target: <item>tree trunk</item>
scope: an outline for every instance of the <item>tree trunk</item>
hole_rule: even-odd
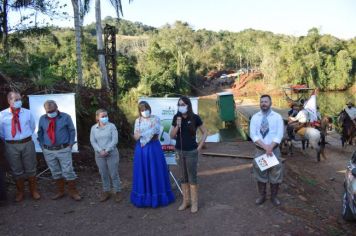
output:
[[[82,61],[81,42],[81,30],[80,15],[79,8],[78,4],[80,0],[71,0],[73,6],[74,18],[75,33],[76,43],[76,49],[77,69],[77,73],[78,79],[77,81],[78,85],[83,85],[83,80],[82,65]]]
[[[105,62],[104,50],[102,33],[101,18],[100,0],[95,0],[95,6],[96,24],[96,28],[97,44],[98,56],[98,60],[102,76],[101,81],[101,88],[104,89],[109,89],[109,85],[108,80],[106,67]]]
[[[8,60],[9,59],[9,55],[8,40],[8,19],[7,21],[8,13],[8,2],[7,0],[3,0],[2,13],[2,24],[1,26],[3,30],[2,35],[2,43],[4,51],[5,56]]]

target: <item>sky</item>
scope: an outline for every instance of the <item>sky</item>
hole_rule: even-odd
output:
[[[148,0],[133,0],[129,5],[129,0],[122,0],[124,14],[122,18],[128,20],[141,22],[144,24],[156,27],[160,27],[168,23],[172,24],[177,20],[189,23],[196,30],[204,28],[210,30],[216,31],[225,30],[237,32],[250,28],[297,36],[306,35],[309,29],[316,27],[320,30],[321,34],[330,34],[342,39],[348,39],[356,37],[356,0]],[[101,4],[102,20],[107,16],[117,17],[114,9],[110,4],[110,0],[101,0]],[[84,20],[84,25],[94,22],[95,18],[94,0],[92,0],[89,13]],[[51,23],[55,25],[71,27],[74,25],[72,17],[68,17],[66,20],[56,20]],[[68,3],[67,12],[72,16],[72,10],[71,1],[67,0],[59,0],[63,3]]]

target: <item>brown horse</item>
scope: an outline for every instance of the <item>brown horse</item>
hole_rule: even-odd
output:
[[[350,117],[346,112],[344,109],[342,112],[340,112],[338,119],[339,123],[342,127],[342,131],[341,136],[342,147],[346,146],[345,145],[345,143],[347,143],[351,145],[353,144],[353,139],[355,138],[356,134],[356,126],[354,122],[355,121],[352,121]]]

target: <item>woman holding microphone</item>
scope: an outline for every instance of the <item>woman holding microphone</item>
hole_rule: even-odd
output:
[[[177,139],[175,147],[176,151],[176,155],[179,159],[179,166],[181,174],[181,186],[183,193],[183,201],[177,210],[184,210],[191,205],[191,212],[195,214],[198,210],[198,196],[197,171],[198,155],[203,146],[207,136],[207,131],[200,117],[193,112],[191,102],[188,97],[182,96],[178,102],[178,113],[173,117],[172,126],[170,134],[171,138]],[[202,135],[200,142],[197,143],[196,133],[199,128]]]

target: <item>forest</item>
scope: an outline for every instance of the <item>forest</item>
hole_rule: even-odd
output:
[[[188,23],[178,21],[171,25],[165,25],[160,28],[151,27],[139,22],[132,22],[117,18],[107,17],[102,22],[102,27],[107,24],[115,26],[117,30],[117,69],[118,95],[120,99],[135,98],[142,95],[153,96],[162,96],[168,94],[192,94],[207,73],[211,71],[250,69],[259,70],[264,74],[264,82],[272,85],[277,88],[287,84],[297,84],[304,83],[312,87],[316,87],[323,91],[344,91],[355,85],[356,71],[356,38],[344,40],[326,34],[322,35],[317,27],[310,29],[307,35],[298,37],[251,29],[247,29],[239,32],[220,31],[216,32],[203,29],[196,30]],[[1,45],[0,50],[0,73],[6,76],[27,79],[34,83],[41,89],[51,89],[57,82],[65,81],[78,84],[75,33],[74,28],[61,28],[50,26],[16,28],[6,35],[3,21],[0,28]],[[83,27],[81,32],[82,68],[82,78],[80,83],[85,87],[94,88],[103,88],[100,67],[97,61],[96,30],[95,23]]]

